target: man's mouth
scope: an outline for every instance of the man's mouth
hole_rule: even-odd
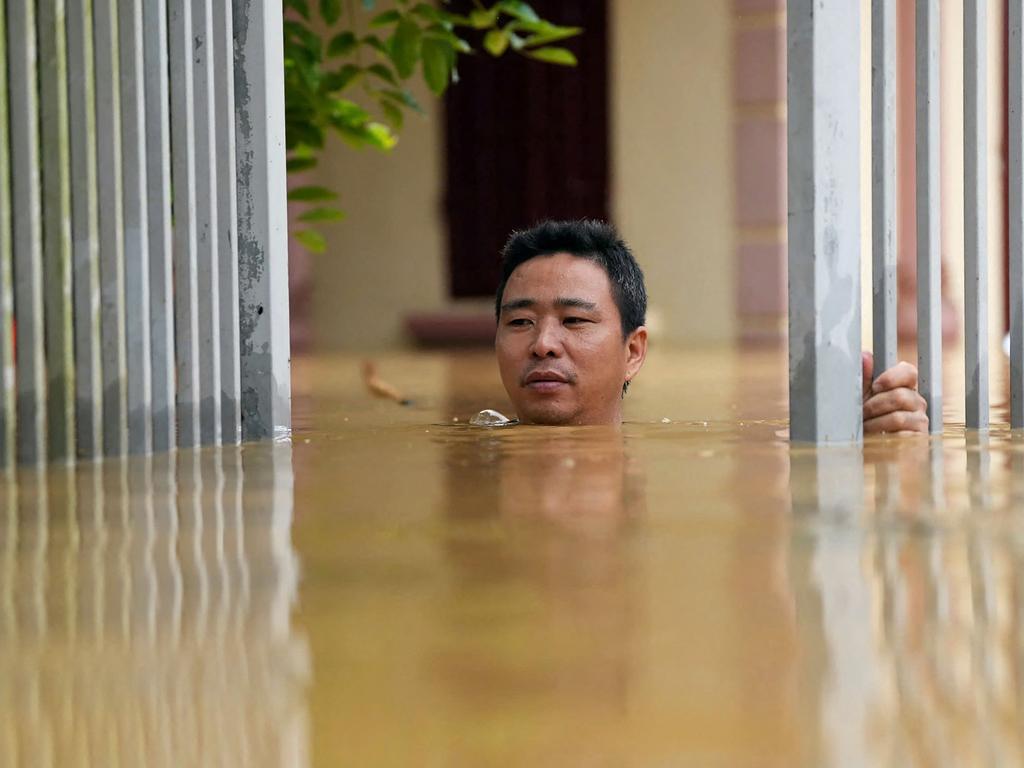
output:
[[[553,392],[571,384],[573,381],[573,377],[554,370],[549,370],[545,371],[533,371],[524,377],[523,382],[523,386],[534,391],[541,392]]]

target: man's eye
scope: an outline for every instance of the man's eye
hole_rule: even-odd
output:
[[[587,318],[577,317],[566,317],[563,322],[569,325],[579,325],[585,323],[590,322]]]
[[[522,327],[526,326],[530,323],[529,319],[523,318],[514,318],[508,322],[508,325],[518,327]]]

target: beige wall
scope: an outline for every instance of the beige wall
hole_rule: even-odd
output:
[[[403,343],[402,316],[411,310],[437,308],[446,305],[446,266],[442,210],[442,145],[439,103],[427,93],[416,93],[428,113],[427,118],[409,115],[398,146],[388,156],[372,150],[355,151],[333,137],[320,167],[314,172],[315,182],[327,185],[341,194],[339,205],[347,212],[347,220],[322,228],[329,244],[326,254],[314,256],[313,319],[314,343],[318,349],[348,349],[373,350],[398,346]]]
[[[614,36],[611,63],[612,100],[613,202],[615,219],[646,271],[654,330],[669,342],[730,342],[736,335],[734,252],[732,146],[733,142],[731,61],[732,57],[732,3],[721,0],[688,0],[684,3],[655,0],[611,0],[611,27]]]
[[[731,169],[731,4],[720,0],[688,0],[684,3],[659,0],[610,0],[610,19],[613,32],[611,59],[613,206],[615,219],[647,272],[654,333],[674,342],[730,341],[735,335]],[[348,220],[323,228],[330,247],[326,254],[314,257],[313,323],[315,344],[321,349],[379,349],[403,345],[402,316],[409,311],[448,308],[444,223],[441,212],[443,146],[438,102],[421,93],[429,114],[426,119],[410,117],[398,147],[388,156],[368,151],[355,152],[335,140],[314,178],[339,190]],[[487,307],[486,300],[469,306]]]

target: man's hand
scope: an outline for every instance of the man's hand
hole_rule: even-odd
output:
[[[868,352],[862,352],[863,378],[863,417],[865,434],[890,433],[927,433],[929,422],[924,398],[917,392],[918,372],[915,366],[906,362],[900,362],[873,379],[873,354]]]

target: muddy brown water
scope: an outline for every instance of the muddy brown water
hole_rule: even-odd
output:
[[[489,354],[407,354],[379,358],[379,374],[414,402],[407,408],[369,397],[354,357],[295,360],[295,433],[291,443],[216,449],[16,475],[0,486],[0,765],[507,766],[983,766],[1024,764],[1024,441],[999,422],[985,438],[964,433],[957,355],[947,359],[947,432],[940,438],[871,438],[862,449],[815,449],[786,442],[785,358],[777,351],[656,350],[628,396],[624,428],[469,428],[465,421],[485,406],[510,412]],[[1005,367],[997,357],[994,420],[1005,423]]]

